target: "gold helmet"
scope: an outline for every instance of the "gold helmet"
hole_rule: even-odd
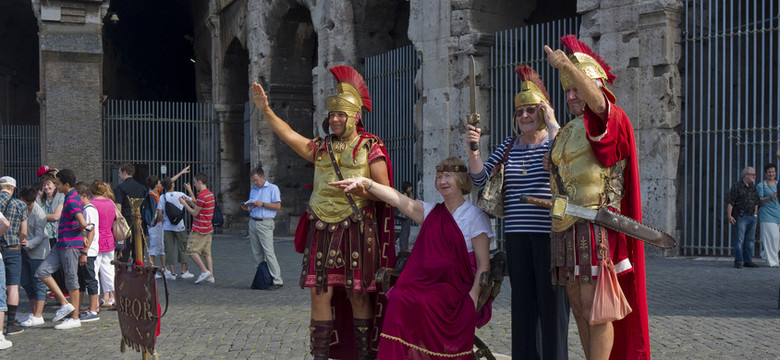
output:
[[[529,66],[520,64],[514,70],[521,81],[521,91],[514,96],[514,110],[521,106],[536,105],[543,103],[550,104],[549,95],[539,75]],[[521,136],[519,130],[515,128],[517,124],[513,121],[513,131],[518,137]],[[547,124],[542,120],[537,130],[543,130]]]
[[[363,123],[361,117],[361,111],[364,106],[370,113],[372,106],[371,99],[363,78],[356,70],[351,67],[344,65],[333,66],[329,69],[338,82],[336,86],[337,95],[328,97],[326,101],[329,112],[345,112],[348,118],[345,131],[341,138],[348,138],[357,128],[358,132],[363,132]],[[327,124],[327,118],[325,124]]]
[[[606,86],[607,81],[611,86],[616,76],[610,72],[611,67],[589,47],[580,41],[573,35],[567,35],[561,38],[561,42],[571,53],[569,58],[575,66],[579,69],[588,77],[599,82],[602,88],[613,103],[616,101],[616,97]],[[566,90],[573,86],[573,82],[569,75],[565,72],[560,72],[560,78],[563,89]]]

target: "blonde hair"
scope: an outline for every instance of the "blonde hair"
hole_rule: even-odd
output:
[[[468,171],[462,172],[452,172],[456,180],[456,184],[461,190],[464,195],[469,194],[472,188],[472,181],[467,172]],[[437,166],[454,166],[456,165],[467,169],[466,165],[460,158],[456,157],[450,157],[442,160]]]
[[[110,185],[104,182],[99,181],[95,180],[90,184],[89,188],[89,192],[95,196],[103,196],[110,199],[110,200],[115,201],[115,197],[113,191],[110,186]]]

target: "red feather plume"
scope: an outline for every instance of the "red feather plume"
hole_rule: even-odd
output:
[[[350,84],[357,89],[363,102],[363,107],[370,112],[372,108],[372,104],[369,93],[363,78],[356,70],[349,66],[345,65],[338,65],[332,67],[329,69],[339,83],[345,82]]]
[[[549,103],[550,101],[550,97],[539,75],[534,69],[527,65],[523,64],[516,66],[514,70],[521,80],[522,81],[529,81],[535,84],[546,98]]]
[[[577,52],[586,54],[592,57],[602,68],[607,75],[607,80],[611,85],[613,82],[616,78],[616,76],[610,72],[611,68],[601,57],[594,53],[592,49],[584,43],[580,41],[573,35],[567,35],[562,37],[560,41],[572,53],[577,53]]]

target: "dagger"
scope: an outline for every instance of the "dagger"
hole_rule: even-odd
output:
[[[554,195],[552,201],[524,195],[520,195],[520,201],[531,204],[550,209],[550,214],[551,218],[562,219],[564,215],[568,215],[587,220],[637,239],[660,248],[672,248],[677,245],[677,241],[670,235],[624,215],[611,211],[606,208],[602,208],[595,210],[583,207],[569,203],[567,196]]]

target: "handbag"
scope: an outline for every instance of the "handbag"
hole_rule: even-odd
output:
[[[476,205],[486,213],[492,216],[500,218],[504,218],[504,183],[505,185],[504,168],[506,163],[511,149],[516,141],[516,137],[512,137],[511,141],[504,152],[503,159],[493,169],[487,183],[479,193]]]
[[[121,212],[121,207],[119,204],[115,204],[115,217],[114,221],[112,225],[112,232],[115,242],[121,244],[127,239],[131,236],[131,231],[130,227],[128,223],[124,217]]]
[[[596,285],[589,323],[593,325],[603,324],[622,319],[628,315],[632,310],[619,284],[614,266],[609,256],[608,244],[607,246],[604,240],[605,236],[605,231],[602,227],[599,236],[599,251],[601,259],[599,266],[599,274]]]

